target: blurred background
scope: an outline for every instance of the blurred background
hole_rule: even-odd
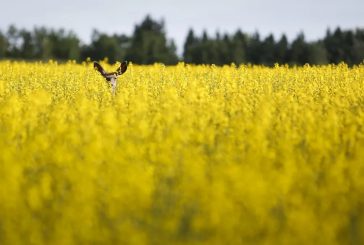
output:
[[[140,64],[151,64],[157,62],[172,64],[182,61],[195,64],[257,64],[272,65],[276,63],[285,64],[321,64],[345,62],[351,65],[363,62],[364,56],[364,1],[358,0],[339,1],[335,0],[277,1],[269,0],[241,1],[235,0],[215,1],[196,1],[188,0],[175,2],[164,0],[145,1],[139,0],[125,1],[103,0],[65,0],[61,1],[45,0],[26,1],[22,0],[3,1],[0,10],[0,59],[11,59],[42,60],[55,59],[60,61],[72,59],[80,62],[86,59],[99,60],[106,58],[112,63],[116,61],[127,60]]]

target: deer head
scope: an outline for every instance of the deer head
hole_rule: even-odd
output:
[[[123,61],[125,62],[122,62],[119,68],[114,72],[107,73],[99,63],[95,62],[94,63],[94,67],[106,80],[111,86],[112,87],[112,91],[114,94],[116,89],[117,83],[117,78],[127,71],[127,61]]]

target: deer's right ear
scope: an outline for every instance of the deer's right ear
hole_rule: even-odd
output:
[[[127,61],[123,61],[125,62],[122,62],[120,66],[117,70],[117,75],[119,76],[126,72],[127,68]]]
[[[106,76],[106,72],[99,63],[95,62],[94,63],[94,69],[95,69],[100,72],[101,75],[105,77]]]

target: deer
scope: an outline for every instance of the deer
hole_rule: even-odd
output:
[[[115,94],[116,89],[117,85],[117,81],[118,77],[125,73],[127,69],[128,62],[127,61],[123,61],[125,62],[122,62],[116,72],[109,72],[111,73],[106,72],[103,68],[98,62],[94,62],[94,69],[95,69],[105,78],[109,85],[111,85],[112,89],[112,93]]]

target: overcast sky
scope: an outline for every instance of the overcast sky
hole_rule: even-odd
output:
[[[57,28],[61,27],[74,31],[86,43],[90,41],[91,32],[94,28],[110,34],[115,33],[131,34],[135,25],[141,22],[147,14],[158,20],[165,19],[167,36],[174,39],[180,51],[189,28],[193,28],[199,36],[204,28],[211,35],[215,35],[216,31],[232,33],[239,28],[248,33],[258,32],[265,36],[272,33],[277,37],[284,33],[291,39],[295,37],[299,31],[303,31],[309,41],[323,37],[327,28],[334,28],[338,26],[348,28],[364,27],[364,0],[303,0],[299,1],[289,0],[233,0],[207,1],[189,0],[179,1],[157,0],[148,1],[140,0],[119,1],[115,0],[4,0],[0,5],[0,30],[5,31],[10,24],[30,29],[36,26],[43,26]]]

